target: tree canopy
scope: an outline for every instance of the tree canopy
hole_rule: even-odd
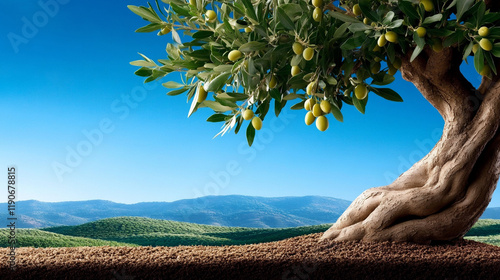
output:
[[[187,3],[182,0],[162,0],[166,5],[155,4],[147,7],[127,6],[135,13],[151,23],[135,31],[140,32],[158,31],[158,35],[171,34],[173,42],[166,45],[167,57],[156,62],[142,54],[143,60],[132,61],[132,65],[142,67],[135,72],[150,82],[174,72],[183,73],[183,84],[168,80],[163,85],[171,90],[168,95],[187,93],[188,101],[192,100],[188,116],[200,108],[207,107],[215,112],[207,121],[224,123],[221,135],[233,128],[237,134],[246,119],[250,121],[245,132],[250,146],[270,109],[278,116],[289,102],[294,102],[290,109],[307,110],[305,121],[308,126],[314,122],[320,131],[328,129],[328,116],[343,121],[341,110],[344,104],[355,106],[362,114],[372,93],[391,101],[403,101],[399,94],[386,86],[395,80],[394,76],[401,66],[401,57],[409,53],[414,60],[427,48],[439,53],[445,48],[453,48],[459,51],[463,60],[473,64],[478,73],[487,78],[497,74],[494,57],[500,57],[500,27],[496,26],[500,19],[500,13],[489,11],[484,0],[358,0],[335,1],[315,0],[245,0],[219,1],[191,0]]]

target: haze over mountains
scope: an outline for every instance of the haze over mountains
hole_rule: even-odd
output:
[[[111,217],[129,216],[144,217],[211,225],[266,228],[291,227],[332,223],[338,218],[349,205],[350,201],[328,197],[315,196],[295,197],[276,197],[276,198],[230,195],[228,196],[210,196],[193,199],[180,200],[172,202],[147,202],[132,204],[124,204],[103,200],[78,201],[66,202],[42,202],[34,200],[21,201],[17,202],[18,227],[27,228],[36,228],[65,225],[76,225]],[[500,219],[500,207],[487,209],[482,218]],[[7,217],[7,203],[0,203],[0,208],[6,211],[0,211],[0,218],[5,221]]]

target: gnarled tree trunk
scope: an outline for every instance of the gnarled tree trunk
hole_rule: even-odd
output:
[[[330,229],[325,233],[321,239],[383,241],[405,241],[421,243],[443,240],[450,240],[463,237],[479,218],[486,208],[496,187],[500,171],[500,81],[496,76],[492,79],[484,78],[479,89],[475,89],[460,72],[461,54],[453,48],[449,48],[439,53],[435,53],[430,49],[420,54],[418,58],[410,63],[409,56],[402,58],[403,64],[401,71],[403,78],[413,83],[430,103],[436,108],[445,120],[443,135],[431,152],[388,186],[369,189],[361,194]]]

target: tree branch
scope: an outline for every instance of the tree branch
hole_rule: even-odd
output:
[[[483,95],[485,95],[488,90],[492,84],[492,80],[487,77],[483,77],[482,80],[482,81],[478,89],[479,92]]]

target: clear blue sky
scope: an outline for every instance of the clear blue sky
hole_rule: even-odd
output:
[[[247,147],[244,133],[213,139],[221,125],[204,122],[211,113],[205,108],[187,119],[188,106],[185,96],[166,97],[167,90],[157,83],[144,87],[143,79],[132,74],[137,69],[128,63],[139,58],[137,51],[156,59],[165,57],[164,49],[171,36],[158,37],[154,34],[133,33],[146,23],[127,9],[128,4],[145,5],[147,1],[45,1],[40,3],[58,3],[45,10],[35,1],[24,2],[5,0],[0,5],[2,23],[0,27],[2,56],[0,94],[0,166],[16,165],[19,170],[19,200],[34,199],[48,201],[103,199],[127,203],[146,201],[170,201],[208,195],[238,194],[264,196],[288,196],[321,195],[353,200],[365,189],[390,183],[395,177],[428,152],[439,138],[443,124],[441,118],[412,85],[399,77],[392,87],[401,93],[405,103],[391,103],[371,94],[366,115],[362,115],[352,107],[344,107],[345,123],[339,123],[330,118],[330,129],[322,133],[313,126],[307,127],[303,121],[305,111],[286,111],[286,118],[268,119],[251,148]],[[500,196],[496,194],[490,206],[500,206]],[[471,77],[473,84],[480,82],[476,76]],[[6,201],[6,195],[0,198],[1,203]]]

